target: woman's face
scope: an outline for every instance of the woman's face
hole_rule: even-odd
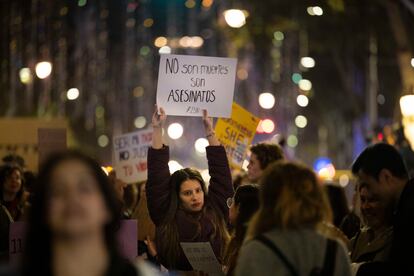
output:
[[[374,229],[378,228],[387,224],[391,215],[390,208],[386,208],[386,204],[380,200],[379,201],[379,196],[374,194],[364,187],[365,188],[361,188],[360,193],[361,213],[365,221],[368,226]]]
[[[50,193],[48,211],[48,220],[52,233],[57,236],[62,236],[68,238],[80,237],[98,233],[103,231],[104,225],[108,223],[110,219],[110,214],[105,203],[102,193],[99,189],[97,181],[92,172],[85,164],[77,160],[67,160],[59,164],[54,170],[51,175],[50,186]]]
[[[180,189],[179,196],[182,208],[187,211],[190,212],[197,212],[202,210],[204,203],[204,193],[202,189],[201,184],[196,180],[190,179],[185,181],[181,184]]]
[[[16,169],[7,177],[3,187],[4,191],[5,192],[11,194],[17,194],[21,188],[22,186],[22,180],[20,171],[17,169]]]

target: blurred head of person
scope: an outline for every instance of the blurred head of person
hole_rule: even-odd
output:
[[[35,189],[35,196],[33,200],[30,214],[23,263],[23,275],[51,275],[51,262],[53,254],[53,245],[57,243],[85,242],[90,239],[101,239],[112,258],[119,258],[116,241],[116,232],[119,227],[120,219],[120,206],[115,196],[115,192],[106,175],[96,161],[82,153],[69,151],[53,155],[45,161],[40,170]]]
[[[229,208],[229,220],[234,229],[231,239],[226,251],[225,258],[225,263],[228,267],[228,273],[232,273],[235,267],[238,254],[244,240],[246,233],[248,224],[250,220],[259,207],[259,189],[257,185],[252,185],[248,184],[248,185],[239,186],[236,190],[233,198],[228,199],[227,204]]]
[[[284,159],[284,154],[282,149],[279,145],[275,144],[264,143],[260,143],[251,147],[251,154],[249,163],[247,168],[248,170],[248,177],[251,182],[255,183],[259,182],[264,170],[273,162]]]
[[[347,214],[351,213],[350,212],[344,188],[340,186],[336,185],[332,183],[328,183],[323,186],[325,191],[327,194],[331,209],[332,209],[333,215],[333,222],[336,227],[340,227],[341,223]]]
[[[265,171],[261,179],[260,206],[259,210],[254,216],[249,227],[249,237],[253,238],[258,235],[276,228],[288,230],[292,229],[309,228],[315,229],[324,221],[331,222],[331,212],[327,198],[320,185],[314,172],[305,166],[297,163],[284,161],[278,161],[268,167]]]
[[[234,190],[237,190],[238,187],[244,185],[249,184],[250,180],[248,178],[247,172],[243,171],[234,171],[232,172],[233,178],[233,186]]]
[[[0,193],[2,202],[7,201],[12,201],[16,199],[20,199],[23,195],[24,191],[23,180],[23,173],[19,166],[11,165],[5,165],[0,168]]]
[[[357,178],[357,182],[359,186],[365,186],[373,195],[378,196],[380,201],[384,201],[385,204],[396,204],[403,189],[408,180],[408,173],[402,157],[395,147],[384,143],[378,143],[368,147],[357,157],[352,166],[352,172]]]
[[[385,201],[381,201],[379,196],[372,192],[366,187],[368,186],[364,184],[359,187],[360,207],[361,214],[364,225],[370,229],[375,231],[391,225],[392,223],[392,218],[393,206],[389,204]]]
[[[205,204],[205,200],[207,197],[207,190],[206,185],[201,175],[196,169],[187,168],[176,171],[172,174],[170,179],[169,186],[171,191],[169,208],[159,229],[161,238],[157,239],[163,242],[158,242],[159,256],[163,264],[165,264],[171,268],[174,266],[177,255],[180,249],[178,230],[175,219],[178,211],[182,210],[191,216],[189,217],[194,219],[194,223],[198,224],[198,218],[206,211]],[[212,235],[219,235],[222,237],[227,237],[227,230],[223,218],[222,219],[214,209],[210,214],[209,218],[213,224],[215,233]]]
[[[229,208],[229,220],[231,225],[236,226],[244,227],[246,224],[257,210],[259,206],[259,189],[257,185],[249,184],[238,187],[235,192],[234,197],[228,200],[227,204]]]

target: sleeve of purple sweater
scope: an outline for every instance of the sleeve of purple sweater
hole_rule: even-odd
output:
[[[161,149],[153,149],[151,146],[148,151],[148,178],[146,186],[147,204],[150,216],[155,225],[160,225],[169,207],[170,193],[169,181],[170,179],[170,173],[168,165],[169,159],[169,147],[165,146]]]
[[[209,173],[211,177],[209,186],[208,197],[211,204],[215,206],[218,210],[222,212],[224,220],[227,222],[228,220],[229,210],[226,202],[228,198],[233,196],[234,192],[232,184],[232,179],[229,165],[227,157],[226,152],[223,146],[209,146],[206,148],[208,163]]]

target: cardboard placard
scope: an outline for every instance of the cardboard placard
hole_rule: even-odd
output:
[[[121,227],[117,233],[119,249],[122,256],[131,260],[135,260],[138,254],[137,237],[137,220],[121,220]],[[9,234],[9,256],[11,262],[15,262],[19,259],[23,252],[24,247],[23,247],[25,236],[25,231],[28,223],[21,221],[16,222],[12,222],[10,225]]]
[[[11,263],[16,263],[19,259],[23,251],[23,242],[25,235],[26,223],[21,221],[17,221],[19,222],[14,222],[10,223],[9,234],[9,258]]]
[[[210,243],[208,242],[182,242],[180,244],[188,260],[195,271],[201,271],[210,275],[224,275],[222,268],[215,255]]]
[[[54,153],[66,150],[67,148],[66,129],[52,128],[38,128],[38,146],[39,160],[39,164],[42,164],[48,156]]]
[[[121,254],[125,257],[132,261],[135,261],[135,259],[138,255],[138,245],[137,241],[138,229],[137,220],[121,220],[121,227],[118,232],[118,243]]]
[[[246,156],[248,147],[250,146],[255,135],[257,127],[260,121],[261,120],[237,104],[233,102],[232,111],[232,115],[230,119],[222,118],[218,119],[215,129],[216,136],[225,148],[227,153],[230,165],[234,168],[241,169]]]
[[[223,117],[228,118],[231,114],[231,105],[233,100],[237,60],[233,58],[208,57],[202,56],[170,55],[161,54],[160,61],[157,90],[157,106],[164,108],[167,115],[190,116],[202,116],[202,110],[207,109],[211,117]]]
[[[147,153],[152,141],[152,130],[143,130],[116,136],[113,139],[114,158],[113,162],[117,178],[127,183],[134,183],[148,179],[147,178]]]

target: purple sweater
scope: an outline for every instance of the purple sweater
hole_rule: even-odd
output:
[[[228,223],[228,208],[226,202],[227,198],[232,197],[234,192],[232,185],[232,180],[225,149],[221,146],[210,146],[206,147],[208,163],[209,173],[211,177],[208,193],[205,197],[205,205],[206,211],[204,214],[195,216],[186,212],[179,208],[176,215],[176,223],[178,227],[179,237],[180,242],[206,242],[210,241],[215,254],[220,261],[224,243],[219,235],[213,238],[214,231],[214,227],[209,218],[212,212],[217,212],[219,216],[223,217],[224,221]],[[169,186],[170,174],[168,165],[169,159],[169,147],[164,147],[160,149],[149,148],[148,155],[148,179],[146,187],[147,198],[147,202],[150,215],[158,230],[168,210],[170,202],[170,193],[173,192]],[[179,257],[174,269],[179,270],[193,270],[182,250],[177,253]],[[193,222],[196,217],[199,224]],[[199,230],[201,225],[201,230],[200,234],[196,235]],[[157,243],[163,242],[157,239]]]

